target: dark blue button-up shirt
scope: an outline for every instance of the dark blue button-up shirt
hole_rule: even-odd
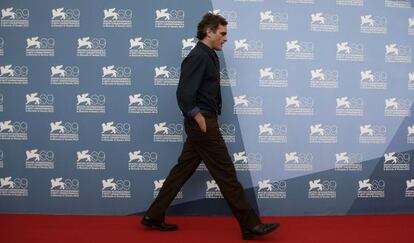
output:
[[[221,113],[221,102],[220,79],[220,67],[218,57],[215,51],[200,41],[199,41],[193,49],[183,61],[181,65],[181,71],[180,78],[176,94],[179,107],[184,116],[193,117],[200,111],[206,111]]]

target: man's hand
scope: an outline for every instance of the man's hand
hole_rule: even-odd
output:
[[[205,119],[201,112],[198,112],[194,117],[194,118],[196,121],[202,132],[206,133],[207,129]]]

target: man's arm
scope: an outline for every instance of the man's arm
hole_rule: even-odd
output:
[[[181,71],[180,78],[176,94],[177,98],[178,104],[181,110],[186,116],[193,117],[201,110],[196,105],[196,100],[197,92],[202,82],[203,75],[206,67],[206,61],[205,57],[200,54],[198,55],[193,55],[186,57],[182,63],[181,67]]]
[[[195,119],[199,125],[201,130],[204,132],[206,131],[205,119],[200,112],[200,108],[196,106],[197,92],[202,82],[203,75],[205,71],[207,58],[202,55],[191,55],[184,59],[181,66],[181,71],[180,78],[176,94],[178,103],[180,109],[186,116],[191,117]]]

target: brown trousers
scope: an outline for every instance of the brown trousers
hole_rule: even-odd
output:
[[[234,165],[228,153],[227,148],[220,132],[216,114],[207,112],[204,116],[206,120],[207,132],[205,133],[201,131],[196,121],[191,118],[185,118],[184,125],[187,137],[177,164],[172,168],[163,185],[157,197],[145,214],[158,222],[163,222],[165,217],[165,212],[181,188],[194,172],[203,160],[208,170],[218,185],[223,196],[227,202],[239,223],[241,228],[251,228],[260,223],[260,219],[246,199],[244,190],[238,180]]]

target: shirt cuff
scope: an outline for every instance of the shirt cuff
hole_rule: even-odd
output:
[[[198,113],[200,112],[200,108],[196,106],[197,107],[194,107],[191,111],[187,112],[187,116],[192,117],[193,117]]]

